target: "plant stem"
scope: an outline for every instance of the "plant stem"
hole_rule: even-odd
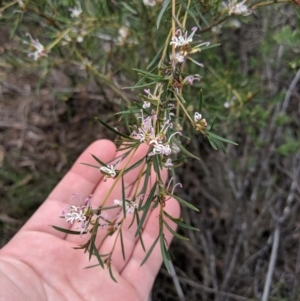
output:
[[[175,4],[176,6],[175,0],[172,0],[172,36],[174,37],[176,32],[175,23],[175,17],[176,9]],[[176,55],[175,52],[175,46],[173,43],[172,48],[172,62],[175,62]]]

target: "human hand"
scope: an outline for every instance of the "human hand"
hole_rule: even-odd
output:
[[[74,236],[55,230],[51,225],[55,225],[63,228],[72,227],[65,220],[58,217],[63,208],[71,205],[70,197],[75,191],[84,196],[93,195],[93,207],[101,204],[101,199],[107,192],[112,184],[112,179],[103,182],[103,176],[98,170],[85,166],[79,163],[87,163],[94,164],[94,160],[90,154],[94,155],[104,162],[112,161],[116,155],[116,146],[109,140],[99,140],[90,145],[78,159],[71,169],[52,192],[47,199],[32,217],[4,248],[0,250],[0,285],[1,289],[0,300],[11,301],[27,300],[34,301],[54,300],[91,301],[96,300],[115,301],[119,299],[126,300],[147,300],[149,293],[162,262],[159,244],[157,244],[146,263],[140,267],[142,261],[146,254],[140,243],[134,236],[136,228],[123,228],[123,236],[126,258],[125,262],[122,256],[121,248],[114,253],[111,264],[117,283],[110,278],[108,271],[98,267],[88,269],[84,267],[98,263],[94,257],[88,262],[88,256],[81,251],[72,249],[85,242],[84,237]],[[157,219],[159,209],[154,209],[150,214],[143,231],[143,240],[147,251],[159,233],[159,225]],[[178,203],[173,199],[169,199],[166,203],[164,208],[171,216],[178,217],[180,210]],[[104,253],[110,250],[114,242],[113,237],[108,237],[103,243],[101,238],[97,246],[100,253]],[[115,198],[121,199],[122,194],[122,185],[117,184],[108,202],[112,203]],[[124,176],[125,182],[130,183],[137,177],[139,170],[135,168]],[[145,154],[145,148],[140,147],[132,159],[133,164]],[[165,237],[168,245],[172,238],[172,234],[166,230]],[[130,198],[130,190],[125,191]]]

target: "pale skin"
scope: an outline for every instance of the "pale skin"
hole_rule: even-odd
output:
[[[22,301],[26,300],[35,301],[92,301],[96,300],[113,301],[119,300],[142,301],[147,300],[154,281],[162,262],[159,243],[154,249],[148,261],[142,266],[140,265],[146,253],[142,248],[140,242],[134,237],[135,227],[128,228],[124,225],[123,233],[126,258],[125,262],[120,252],[121,246],[117,244],[112,260],[113,273],[118,283],[113,282],[107,270],[97,267],[89,269],[84,268],[98,262],[93,257],[90,263],[87,255],[81,250],[74,250],[73,248],[85,242],[87,238],[78,236],[67,235],[52,228],[52,225],[75,230],[76,224],[70,225],[63,219],[59,218],[63,208],[73,205],[74,201],[69,198],[75,192],[80,193],[84,198],[93,193],[92,204],[93,208],[99,205],[113,183],[113,178],[103,182],[103,175],[96,169],[85,166],[79,163],[86,163],[95,164],[95,161],[90,154],[94,154],[105,162],[113,160],[116,156],[116,147],[110,140],[99,140],[90,145],[77,160],[71,169],[56,187],[38,210],[9,243],[0,250],[0,301]],[[148,250],[158,234],[158,209],[154,209],[149,215],[143,232],[144,244]],[[105,232],[105,228],[99,232],[99,240],[97,247],[100,253],[106,253],[110,251],[114,242],[113,236],[102,242]],[[130,185],[141,171],[137,169],[125,175],[126,187],[131,186],[125,191],[128,197],[133,194],[136,184]],[[178,203],[172,199],[167,199],[164,209],[171,215],[177,218],[181,212]],[[116,185],[112,195],[108,200],[109,205],[116,198],[121,198],[121,183]],[[140,147],[132,159],[132,164],[140,159],[146,152],[146,147]],[[169,245],[172,239],[171,233],[165,230],[165,238]],[[155,178],[153,173],[152,184]]]

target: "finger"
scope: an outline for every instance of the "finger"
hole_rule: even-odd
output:
[[[97,208],[105,203],[105,207],[112,206],[114,205],[114,199],[122,200],[122,183],[121,179],[113,179],[111,178],[106,181],[101,181],[93,193],[92,201],[92,205],[93,209]],[[140,145],[140,146],[117,165],[117,169],[120,170],[125,167],[127,168],[131,166],[137,162],[145,156],[148,150],[148,146],[144,145]],[[143,163],[138,166],[132,170],[127,173],[123,176],[125,189],[125,196],[128,197],[132,189],[132,186],[136,181],[144,165]],[[119,212],[119,208],[112,209],[103,211],[102,216],[108,220],[113,221]],[[107,234],[107,225],[103,227],[99,227],[98,232],[96,244],[99,247],[103,239]],[[71,235],[67,235],[66,240],[76,243],[82,244],[82,238],[79,236]],[[114,161],[118,161],[120,156],[124,153],[118,152]],[[71,229],[75,231],[78,227],[78,223],[75,223]]]
[[[155,246],[150,256],[143,266],[140,266],[147,253],[145,253],[140,242],[138,242],[129,261],[121,273],[121,276],[131,284],[135,288],[139,295],[141,300],[146,300],[148,297],[154,281],[162,262],[160,246],[159,241]],[[158,217],[160,208],[155,208],[151,213],[143,233],[143,240],[147,252],[159,234],[159,224]],[[166,203],[164,210],[168,212],[168,214],[176,218],[180,216],[180,207],[177,201],[171,198]],[[168,246],[170,245],[173,235],[166,229],[164,229],[164,233],[167,245]],[[168,220],[168,223],[174,231],[176,229],[176,225]]]
[[[64,228],[70,228],[72,225],[66,223],[65,219],[58,218],[60,217],[63,208],[70,206],[71,202],[70,197],[74,192],[78,192],[83,197],[85,197],[92,193],[103,177],[103,176],[97,169],[86,166],[80,163],[95,164],[95,161],[91,155],[92,154],[100,158],[101,161],[106,162],[110,161],[115,157],[116,149],[115,144],[108,140],[98,140],[89,146],[81,155],[77,160],[71,169],[60,182],[52,192],[47,199],[31,218],[24,226],[22,230],[30,230],[47,232],[63,238],[67,235],[62,232],[60,232],[52,228],[51,225],[55,225]],[[78,204],[79,207],[82,204]]]

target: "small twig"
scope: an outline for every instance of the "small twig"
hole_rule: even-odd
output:
[[[184,301],[186,300],[182,289],[181,286],[180,281],[179,283],[178,277],[173,264],[171,260],[169,263],[170,269],[170,274],[172,278],[176,291],[180,301]]]
[[[172,35],[174,38],[176,29],[175,25],[175,21],[174,17],[176,12],[176,5],[175,0],[172,0],[172,17],[173,15],[172,20]],[[175,46],[173,43],[172,48],[172,61],[175,62],[176,57],[175,50]]]
[[[300,240],[299,240],[297,253],[297,257],[295,271],[295,276],[293,286],[293,292],[296,293],[294,292],[298,289],[299,281],[299,275],[298,277],[300,270]]]
[[[264,247],[257,252],[250,256],[243,264],[240,268],[238,273],[236,277],[236,280],[234,284],[231,289],[231,292],[233,292],[239,285],[242,280],[244,275],[249,273],[246,270],[245,272],[246,267],[253,263],[257,260],[259,260],[268,254],[270,249],[270,245],[265,245]]]
[[[206,234],[207,234],[209,249],[210,253],[208,258],[209,258],[211,274],[212,277],[213,287],[216,291],[218,291],[218,287],[216,271],[216,263],[215,256],[213,248],[213,243],[211,230],[209,229],[207,229]]]
[[[209,248],[207,241],[204,235],[204,234],[201,233],[200,236],[201,245],[203,248],[205,255],[206,259],[205,261],[207,262],[209,270],[210,277],[209,282],[211,282],[213,283],[213,287],[215,291],[218,291],[218,286],[216,277],[215,266],[215,257],[213,253],[212,248]],[[208,234],[208,230],[206,231],[207,235],[208,236],[212,234]]]
[[[256,263],[255,267],[255,271],[253,285],[253,292],[256,298],[261,298],[261,293],[259,291],[259,282],[260,278],[259,276],[261,273],[261,260],[259,259]]]
[[[240,296],[230,293],[219,291],[216,292],[213,288],[210,288],[200,284],[197,282],[193,280],[178,276],[179,282],[187,284],[195,288],[203,291],[207,293],[212,293],[222,296],[230,298],[233,300],[242,301],[251,301],[252,299]],[[168,272],[164,270],[161,271],[165,274],[165,275],[170,276]]]
[[[229,266],[225,275],[224,280],[221,286],[221,289],[222,291],[227,289],[228,283],[231,277],[233,272],[236,265],[237,260],[240,249],[241,246],[244,238],[244,234],[246,229],[246,223],[245,221],[242,225],[241,233],[240,234],[237,242],[236,243]]]
[[[278,251],[280,235],[280,225],[277,221],[274,233],[272,248],[271,256],[269,265],[266,279],[263,292],[262,301],[268,301],[269,293],[271,285],[273,274],[276,262]]]

